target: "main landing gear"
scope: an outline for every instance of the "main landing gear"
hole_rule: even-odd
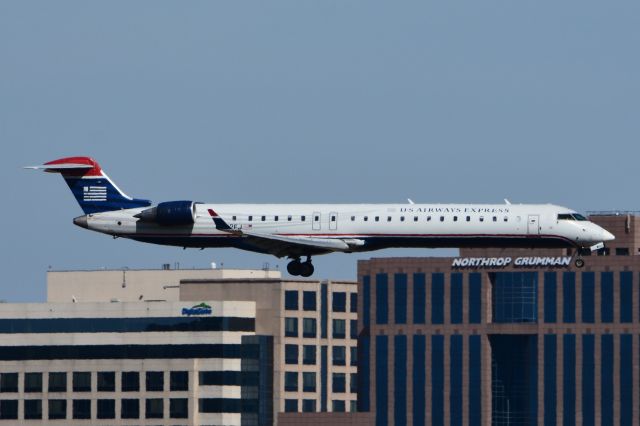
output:
[[[299,258],[296,258],[287,264],[287,270],[290,275],[297,276],[308,277],[312,275],[314,271],[314,268],[311,262],[310,256],[307,256],[307,260],[305,262],[301,262]]]

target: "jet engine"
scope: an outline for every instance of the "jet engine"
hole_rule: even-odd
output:
[[[153,222],[163,226],[178,226],[191,225],[195,223],[196,213],[196,205],[200,203],[189,201],[171,201],[169,202],[163,202],[152,208],[146,209],[134,216],[145,222]]]

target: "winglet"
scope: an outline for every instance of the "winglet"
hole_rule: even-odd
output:
[[[208,209],[208,211],[213,220],[217,230],[224,231],[232,231],[234,230],[212,209]]]

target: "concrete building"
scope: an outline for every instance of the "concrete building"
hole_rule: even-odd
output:
[[[255,302],[202,301],[196,305],[178,302],[132,303],[0,304],[0,424],[157,425],[269,424],[273,418],[270,401],[270,339],[255,336]]]
[[[632,214],[604,214],[589,217],[615,234],[616,240],[604,250],[585,258],[586,266],[580,269],[575,268],[567,250],[462,250],[459,258],[386,258],[359,261],[358,279],[361,304],[359,314],[359,409],[374,412],[377,425],[444,425],[483,424],[506,425],[604,424],[640,425],[640,296],[640,234],[639,217]]]

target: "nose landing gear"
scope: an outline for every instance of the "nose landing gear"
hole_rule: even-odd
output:
[[[574,263],[577,268],[581,268],[583,267],[585,263],[583,259],[581,257],[577,257],[574,262]]]
[[[296,276],[309,277],[313,274],[314,270],[311,260],[310,256],[307,256],[307,260],[305,262],[301,262],[299,258],[296,258],[287,264],[287,270],[290,275]]]

